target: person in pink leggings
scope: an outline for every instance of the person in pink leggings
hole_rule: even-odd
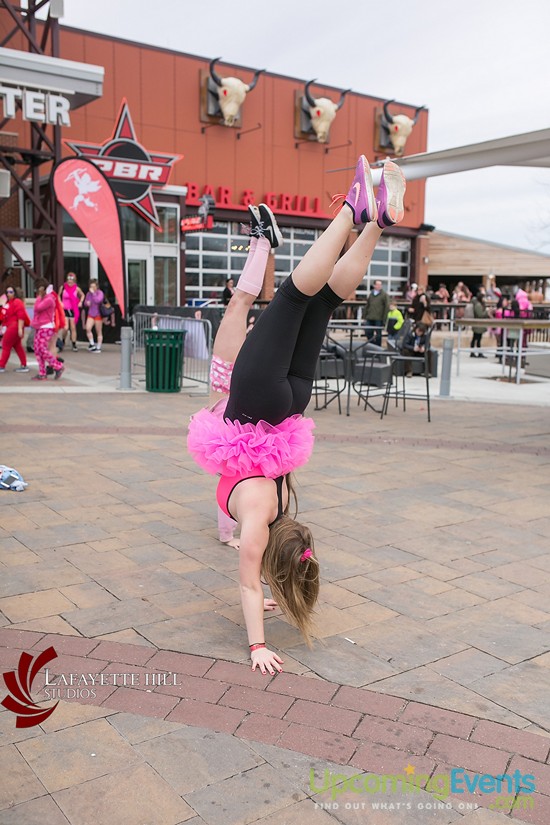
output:
[[[55,332],[55,317],[57,298],[51,285],[44,279],[38,279],[36,283],[36,297],[33,320],[31,325],[35,329],[34,350],[38,363],[39,373],[30,380],[41,381],[47,379],[46,368],[47,363],[54,369],[55,379],[59,379],[64,371],[64,364],[53,355],[49,349],[49,343]]]

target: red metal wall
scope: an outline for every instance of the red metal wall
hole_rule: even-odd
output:
[[[373,150],[375,109],[381,105],[380,99],[349,93],[331,128],[330,143],[326,147],[315,142],[304,142],[295,147],[294,126],[294,90],[303,89],[302,81],[269,74],[261,75],[255,89],[247,96],[242,111],[242,132],[261,124],[262,128],[237,139],[238,129],[214,125],[201,134],[200,107],[200,69],[208,69],[208,60],[174,53],[69,29],[61,29],[60,57],[105,66],[104,94],[102,98],[71,114],[72,126],[63,131],[66,139],[104,142],[112,133],[123,97],[128,100],[138,142],[147,150],[181,153],[185,157],[174,166],[170,183],[181,185],[196,183],[201,194],[205,185],[210,185],[217,199],[220,187],[229,188],[232,205],[239,209],[244,190],[253,190],[255,203],[265,199],[266,193],[275,194],[278,213],[281,194],[308,196],[310,209],[315,198],[319,198],[321,213],[328,214],[331,194],[347,191],[351,172],[329,173],[333,169],[354,166],[359,153],[365,153],[370,160],[377,158]],[[424,220],[424,181],[416,181],[409,184],[406,200],[406,226],[417,228]],[[407,143],[406,155],[425,151],[427,144],[427,114],[423,111]],[[216,66],[219,76],[235,75],[249,82],[253,72],[222,64]],[[315,96],[326,96],[338,101],[339,91],[315,85],[312,90]],[[413,115],[414,107],[398,106],[391,109]],[[347,143],[350,138],[351,146],[329,149]]]
[[[60,54],[62,58],[105,66],[104,97],[71,113],[71,127],[64,129],[64,138],[102,143],[111,137],[123,97],[128,100],[138,142],[148,151],[183,153],[184,159],[175,164],[169,184],[196,184],[199,196],[208,184],[218,201],[220,186],[230,190],[227,207],[244,209],[243,192],[251,189],[256,203],[271,195],[277,213],[281,215],[281,195],[291,196],[290,207],[296,206],[295,195],[307,198],[308,210],[319,199],[317,216],[328,216],[331,195],[347,191],[351,175],[349,171],[331,173],[335,168],[354,167],[358,154],[363,153],[371,160],[378,158],[373,149],[375,112],[382,104],[380,99],[349,93],[331,128],[330,143],[326,146],[313,142],[297,142],[294,133],[295,111],[295,90],[303,90],[303,81],[267,73],[260,76],[257,86],[246,98],[242,111],[242,133],[261,124],[262,128],[237,138],[238,129],[215,125],[201,132],[205,124],[200,121],[200,70],[208,68],[208,60],[180,54],[71,29],[60,28]],[[424,220],[425,181],[409,183],[406,199],[406,227],[417,228]],[[428,113],[423,110],[407,143],[406,155],[426,151]],[[216,66],[219,76],[235,75],[249,82],[253,71],[222,64]],[[338,100],[340,91],[314,85],[312,94]],[[18,118],[7,123],[6,129],[24,136],[27,126]],[[413,106],[393,106],[392,111],[414,115]],[[21,39],[9,43],[11,48],[26,49],[26,44]],[[0,20],[0,30],[5,29],[9,21],[4,14]],[[188,204],[197,204],[191,190]]]

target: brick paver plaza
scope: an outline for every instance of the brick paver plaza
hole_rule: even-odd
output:
[[[234,825],[259,821],[263,825],[447,823],[494,825],[524,821],[547,825],[550,821],[550,451],[548,413],[544,407],[435,401],[431,425],[417,403],[383,419],[355,407],[348,419],[334,408],[315,414],[317,443],[312,460],[297,476],[301,518],[313,528],[323,579],[317,620],[319,639],[310,651],[279,613],[266,615],[267,641],[283,652],[285,674],[272,677],[250,672],[237,583],[238,552],[217,543],[213,479],[201,473],[185,452],[186,420],[201,402],[186,395],[42,393],[1,395],[5,426],[0,461],[18,468],[31,486],[23,493],[0,492],[0,661],[2,673],[17,667],[22,651],[35,655],[53,644],[58,657],[49,664],[50,675],[102,673],[107,683],[88,698],[65,697],[41,726],[15,729],[15,713],[0,707],[0,825],[86,825],[105,821],[134,825]],[[480,792],[481,775],[515,775],[533,775],[536,791]],[[435,797],[436,784],[454,768],[465,769],[464,792]],[[417,791],[381,790],[376,777],[405,774]],[[54,703],[43,694],[44,676],[34,681],[33,698],[47,707]],[[136,684],[112,684],[109,674],[133,674]],[[166,684],[145,684],[156,673],[170,673]]]

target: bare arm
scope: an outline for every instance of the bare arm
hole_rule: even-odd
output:
[[[239,561],[239,574],[241,601],[248,637],[249,645],[264,644],[265,640],[263,616],[264,612],[264,601],[260,575],[261,562],[269,537],[268,520],[260,509],[251,509],[241,523],[241,531]],[[252,669],[259,667],[262,674],[266,674],[266,668],[272,675],[275,669],[281,673],[282,659],[265,646],[251,652]]]
[[[249,519],[242,524],[241,533],[239,561],[239,573],[241,600],[248,636],[249,644],[264,643],[263,608],[263,592],[260,579],[260,570],[262,557],[269,538],[269,530],[264,520],[257,518]]]

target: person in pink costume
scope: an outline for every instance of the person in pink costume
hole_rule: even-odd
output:
[[[84,304],[87,309],[88,314],[86,319],[85,328],[88,341],[88,351],[100,354],[103,340],[103,317],[101,313],[101,307],[105,297],[103,292],[99,287],[96,279],[92,279],[89,284],[89,289],[84,299]],[[96,331],[97,343],[94,342],[93,332],[94,326]]]
[[[530,318],[532,313],[532,304],[525,290],[518,288],[515,291],[514,297],[518,304],[519,308],[519,317],[524,318]],[[528,330],[524,329],[522,333],[522,345],[525,349],[528,346],[529,332]]]
[[[70,338],[73,351],[77,351],[77,333],[76,326],[84,298],[84,294],[78,285],[75,273],[69,272],[63,285],[60,292],[60,296],[67,321],[69,326],[60,332],[60,339],[65,342],[68,330],[70,332]]]
[[[2,349],[0,357],[0,372],[5,372],[5,368],[12,350],[14,350],[19,358],[20,365],[15,372],[28,372],[26,354],[22,342],[25,327],[29,322],[24,303],[16,294],[15,286],[8,286],[5,295],[0,298],[0,326],[5,329],[2,339]]]
[[[268,584],[275,602],[310,644],[313,611],[319,594],[319,567],[310,530],[288,515],[290,497],[289,474],[308,461],[313,445],[313,421],[303,415],[310,399],[318,356],[332,312],[360,285],[383,229],[403,219],[404,176],[396,163],[385,162],[376,202],[367,158],[360,156],[351,187],[339,212],[280,288],[246,337],[246,318],[262,284],[252,284],[252,271],[238,282],[217,335],[214,353],[220,361],[233,365],[229,397],[209,410],[203,409],[190,420],[187,446],[195,461],[208,472],[220,475],[216,498],[223,511],[240,523],[239,582],[253,671],[258,667],[261,673],[281,671],[283,660],[266,646],[264,637],[262,577]],[[259,206],[258,224],[251,230],[277,246],[276,232],[266,205]],[[351,249],[339,257],[353,227],[366,224]]]
[[[60,378],[64,370],[64,365],[49,351],[49,343],[55,332],[55,317],[57,298],[52,287],[43,279],[38,279],[36,283],[37,289],[37,295],[34,307],[34,314],[31,326],[35,329],[34,350],[38,363],[39,370],[38,375],[31,380],[47,380],[46,367],[47,363],[54,369],[55,379]]]

